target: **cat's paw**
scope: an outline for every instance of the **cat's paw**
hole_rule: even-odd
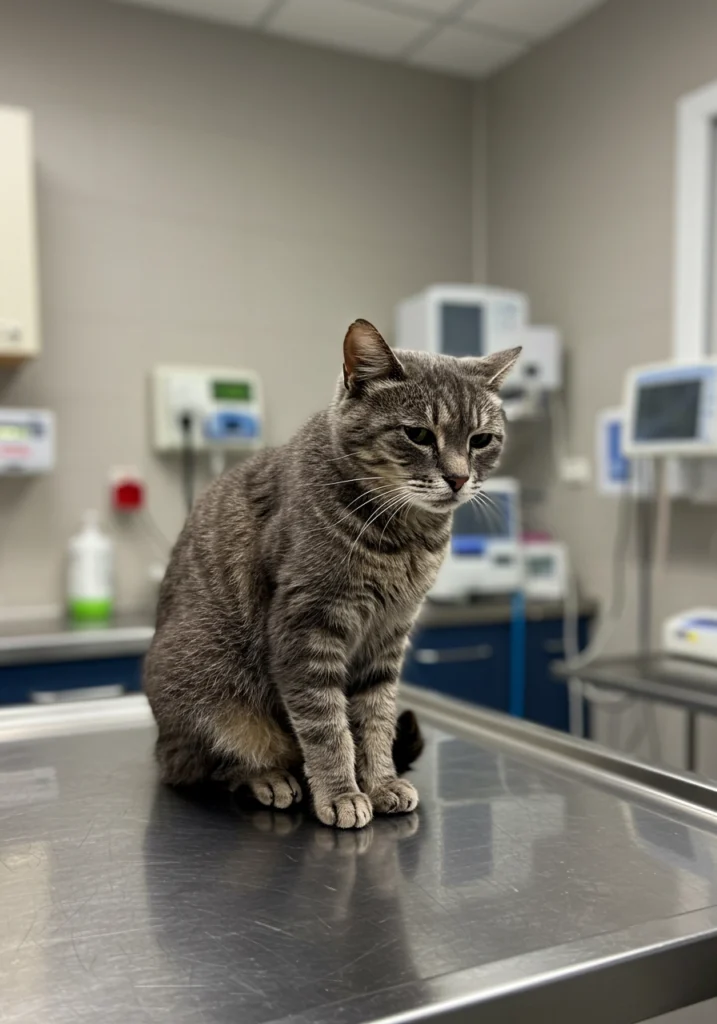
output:
[[[387,814],[409,813],[417,807],[419,800],[418,792],[412,784],[405,779],[397,778],[384,784],[371,792],[371,799],[376,813]]]
[[[315,811],[318,818],[323,824],[340,828],[362,828],[370,822],[373,816],[372,804],[369,798],[363,793],[357,791],[341,794],[330,799],[316,799],[315,804]]]
[[[288,771],[272,771],[248,781],[248,785],[255,798],[264,806],[285,809],[301,801],[302,797],[301,789],[297,781]]]

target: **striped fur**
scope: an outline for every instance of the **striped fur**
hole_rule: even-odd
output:
[[[177,542],[160,592],[156,634],[145,663],[145,687],[159,727],[157,754],[163,779],[170,784],[192,783],[211,774],[234,785],[247,785],[262,803],[285,808],[302,797],[296,775],[306,780],[317,816],[325,823],[347,828],[365,825],[374,813],[411,811],[419,800],[413,785],[397,776],[392,749],[396,732],[397,679],[408,632],[446,552],[453,508],[474,496],[498,460],[505,426],[497,391],[519,350],[477,361],[402,352],[396,357],[371,325],[359,320],[349,329],[344,345],[344,373],[329,409],[313,417],[287,445],[260,453],[218,479],[197,502]],[[437,443],[420,446],[409,439],[404,426],[431,430]],[[491,444],[474,451],[468,445],[475,432],[492,434]],[[455,495],[444,478],[453,475],[469,477],[464,487]]]

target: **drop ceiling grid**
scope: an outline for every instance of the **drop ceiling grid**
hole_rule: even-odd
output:
[[[605,0],[120,0],[233,23],[286,37],[337,49],[353,51],[473,78],[483,77],[513,60],[532,46]]]

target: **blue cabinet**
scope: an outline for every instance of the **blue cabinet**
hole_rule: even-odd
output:
[[[511,652],[510,621],[460,626],[439,626],[417,629],[404,663],[402,677],[408,682],[493,709],[508,712],[510,706]],[[563,626],[561,618],[531,618],[530,613],[526,625],[525,662],[525,717],[540,724],[567,731],[569,723],[567,688],[555,681],[550,670],[550,662],[564,658],[562,635]],[[581,650],[587,642],[590,618],[586,615],[579,618],[579,642]]]
[[[403,677],[407,681],[462,699],[500,710],[507,709],[509,700],[509,663],[510,628],[507,622],[486,627],[442,627],[420,630],[415,636],[404,666]]]
[[[550,663],[565,658],[562,619],[553,619],[533,622],[528,622],[526,636],[526,674],[525,717],[536,723],[567,731],[569,727],[568,692],[564,683],[556,681],[550,670]],[[582,616],[579,620],[578,637],[580,651],[587,645],[590,619]]]
[[[0,668],[0,706],[42,700],[44,694],[51,694],[61,691],[80,691],[85,688],[92,689],[100,687],[121,687],[128,692],[138,692],[141,688],[141,657],[116,657],[112,658],[94,658],[86,660],[28,664],[4,666]]]

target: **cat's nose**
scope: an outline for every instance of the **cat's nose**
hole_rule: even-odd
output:
[[[444,476],[444,479],[454,493],[457,493],[464,485],[468,480],[468,476],[462,476],[452,475],[450,476]]]

